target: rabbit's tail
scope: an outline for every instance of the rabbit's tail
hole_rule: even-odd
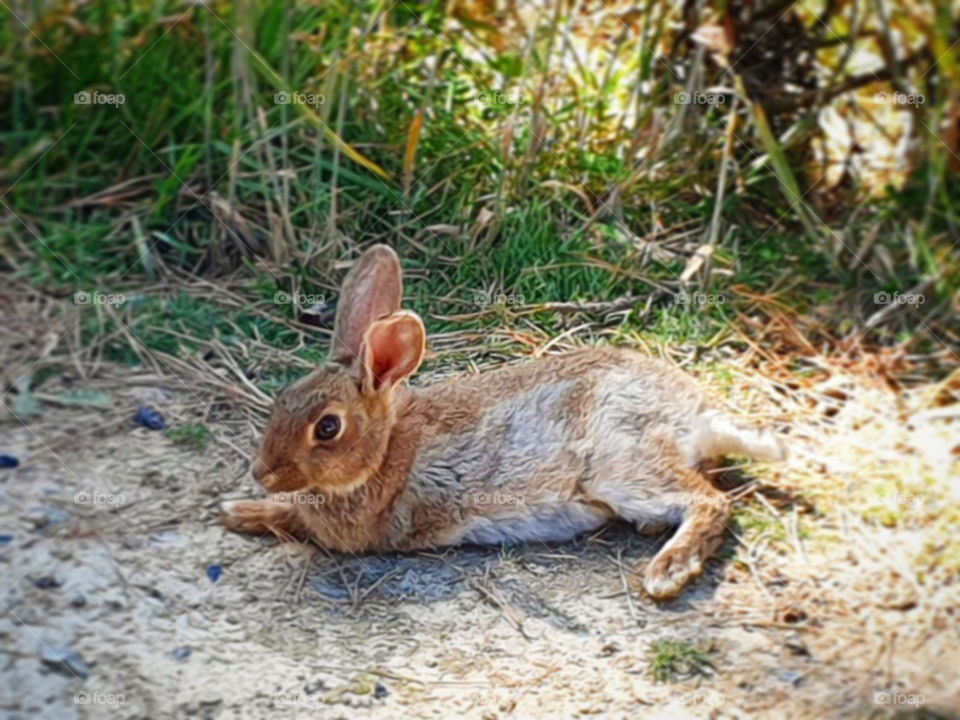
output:
[[[700,415],[694,441],[698,456],[702,459],[715,459],[730,455],[747,457],[764,461],[784,461],[787,457],[786,445],[768,429],[755,429],[742,427],[734,419],[718,410],[711,410]]]

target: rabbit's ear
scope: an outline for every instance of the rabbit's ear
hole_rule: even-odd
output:
[[[330,353],[330,360],[348,365],[360,356],[361,347],[365,333],[375,320],[395,312],[401,307],[403,289],[401,264],[397,255],[389,246],[378,244],[367,250],[349,271],[343,282],[334,327],[334,335]]]
[[[426,334],[423,322],[417,314],[409,311],[399,311],[389,316],[373,322],[365,334],[363,344],[362,387],[365,392],[373,392],[391,388],[417,370],[422,362],[425,350]]]

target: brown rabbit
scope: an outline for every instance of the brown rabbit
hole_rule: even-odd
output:
[[[642,533],[660,532],[678,524],[678,530],[646,567],[643,586],[654,599],[672,597],[703,570],[704,563],[720,544],[731,503],[697,468],[703,463],[731,453],[772,461],[784,457],[783,447],[770,432],[742,428],[713,405],[693,380],[676,368],[633,351],[610,348],[586,350],[412,389],[402,382],[419,368],[425,351],[425,329],[418,315],[401,309],[403,271],[393,250],[379,244],[366,252],[345,277],[329,361],[279,394],[252,473],[257,481],[274,494],[271,499],[225,502],[223,523],[237,531],[313,537],[328,548],[344,551],[403,551],[452,545],[567,540],[617,517],[633,522]]]

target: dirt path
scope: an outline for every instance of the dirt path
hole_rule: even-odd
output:
[[[916,598],[883,610],[840,595],[860,581],[874,585],[887,581],[846,543],[819,560],[813,547],[800,549],[806,558],[729,539],[722,559],[711,563],[709,574],[675,602],[659,606],[638,595],[630,569],[649,560],[661,540],[639,538],[621,525],[571,544],[388,557],[352,557],[228,533],[217,524],[219,500],[256,494],[239,447],[253,440],[220,427],[205,451],[186,449],[113,413],[47,406],[40,426],[10,417],[2,421],[3,450],[21,459],[20,468],[0,470],[0,561],[4,595],[0,614],[2,714],[7,717],[315,717],[331,718],[726,717],[868,717],[919,709],[947,718],[958,705],[957,650],[956,586],[924,590],[949,622],[931,639],[928,613],[918,619]],[[172,416],[189,401],[166,389],[115,387],[119,407],[133,408],[144,398]],[[665,641],[696,652],[672,668]],[[834,588],[812,596],[799,591],[812,583]],[[900,637],[892,647],[879,641],[892,626]],[[664,665],[672,682],[657,682],[651,673]],[[903,690],[888,706],[875,694]],[[918,665],[917,676],[904,676],[905,662]]]

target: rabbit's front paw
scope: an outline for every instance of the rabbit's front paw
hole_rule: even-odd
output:
[[[282,536],[293,530],[293,519],[290,507],[279,504],[269,500],[239,500],[222,502],[221,507],[221,522],[228,528],[237,532],[252,534],[263,534],[269,532]]]
[[[703,568],[701,559],[686,546],[676,546],[672,548],[666,548],[657,555],[649,564],[644,574],[643,586],[645,591],[653,598],[659,600],[667,599],[675,596],[680,592],[690,579],[700,574]]]

